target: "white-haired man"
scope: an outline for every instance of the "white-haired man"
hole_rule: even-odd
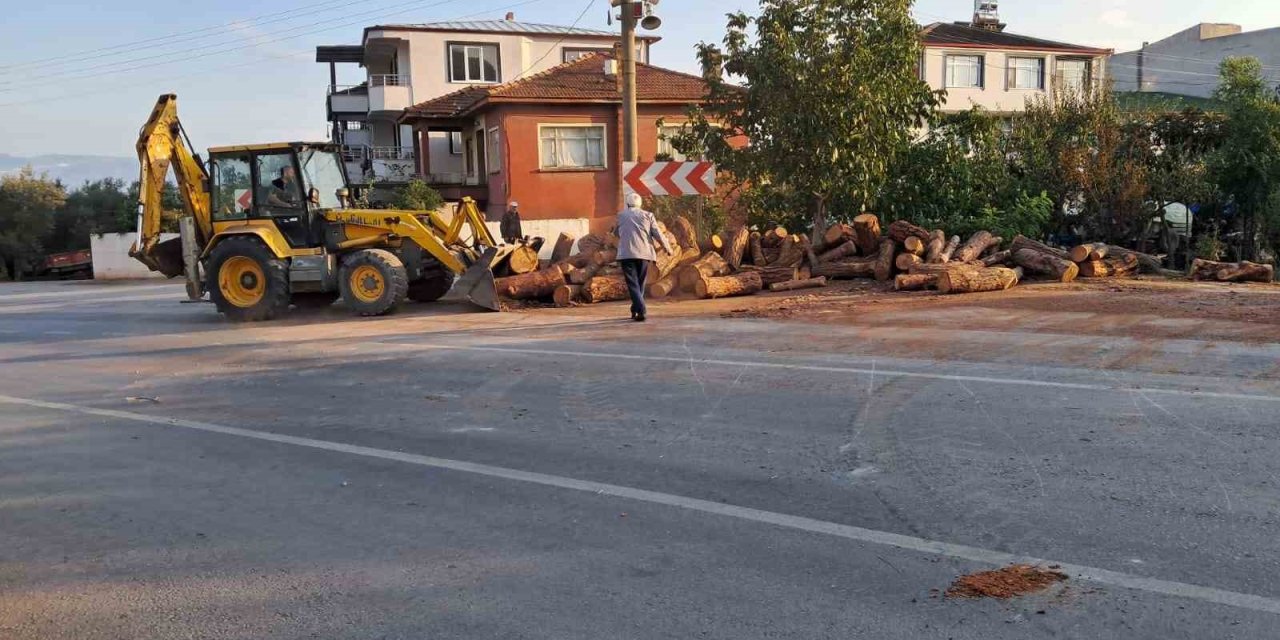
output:
[[[626,206],[617,216],[616,234],[618,238],[618,247],[617,256],[627,284],[632,303],[631,310],[632,319],[639,322],[645,321],[646,315],[644,292],[648,263],[657,259],[653,243],[656,239],[669,255],[674,251],[658,228],[654,214],[641,208],[643,203],[642,198],[637,194],[631,193],[626,196]]]
[[[519,210],[519,204],[515,200],[509,202],[508,207],[501,220],[500,225],[500,233],[505,243],[512,244],[518,242],[524,237]]]

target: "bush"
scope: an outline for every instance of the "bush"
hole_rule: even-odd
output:
[[[405,186],[395,190],[394,205],[396,209],[432,211],[444,204],[444,200],[440,193],[423,181],[414,179]]]

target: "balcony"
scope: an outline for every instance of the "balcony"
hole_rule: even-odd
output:
[[[369,112],[400,112],[412,105],[412,94],[409,77],[405,75],[395,74],[377,74],[369,76],[368,96]]]
[[[331,119],[341,119],[342,115],[358,114],[362,116],[368,114],[370,105],[368,87],[365,83],[358,85],[330,85],[328,92],[328,108]]]
[[[417,173],[417,163],[412,149],[399,147],[345,145],[340,149],[349,179],[353,185],[360,186],[371,182],[380,186],[398,186],[416,179],[422,180],[437,190],[448,200],[458,200],[465,195],[482,202],[488,202],[488,187],[474,178],[470,178],[462,173],[447,172],[424,175]]]

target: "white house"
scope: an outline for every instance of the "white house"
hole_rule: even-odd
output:
[[[334,141],[344,145],[350,179],[395,183],[417,176],[438,188],[448,197],[460,195],[466,181],[461,131],[432,131],[429,139],[416,139],[411,127],[396,122],[406,108],[472,85],[500,85],[536,74],[591,52],[611,51],[620,37],[617,32],[520,22],[510,12],[505,20],[376,25],[365,28],[360,45],[317,46],[317,62],[330,64],[330,85],[326,106]],[[353,86],[337,86],[335,64],[358,64],[366,70],[366,81]],[[650,47],[658,37],[639,36],[638,61],[647,62]]]

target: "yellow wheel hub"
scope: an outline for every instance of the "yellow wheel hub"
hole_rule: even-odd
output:
[[[218,280],[220,291],[226,300],[237,307],[248,308],[255,306],[263,299],[266,291],[266,279],[261,265],[254,259],[244,256],[234,256],[225,261],[220,267]]]
[[[369,303],[377,302],[386,292],[386,281],[382,273],[375,267],[368,265],[360,265],[353,270],[350,275],[350,289],[353,295],[362,302]]]

